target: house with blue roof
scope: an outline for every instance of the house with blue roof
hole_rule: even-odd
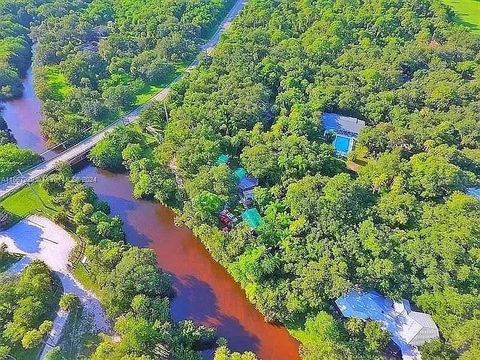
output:
[[[234,173],[239,180],[238,186],[237,186],[240,198],[245,207],[247,208],[253,204],[254,196],[254,189],[259,185],[259,181],[256,177],[249,176],[244,168],[239,168],[234,171]]]
[[[365,122],[356,118],[344,116],[336,113],[324,113],[322,116],[322,121],[325,134],[331,134],[334,136],[333,145],[338,155],[347,156],[353,149],[354,145],[359,133],[365,126]]]
[[[429,341],[439,338],[439,332],[437,327],[430,315],[420,312],[412,311],[409,301],[404,299],[398,302],[394,302],[390,299],[382,295],[375,291],[357,291],[354,290],[334,301],[344,317],[350,318],[354,318],[379,322],[383,328],[390,332],[392,340],[399,348],[402,354],[403,360],[420,360],[421,358],[418,347]]]

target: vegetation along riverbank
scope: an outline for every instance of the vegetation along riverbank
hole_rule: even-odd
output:
[[[394,299],[407,298],[432,315],[443,337],[420,348],[425,358],[476,358],[480,343],[475,330],[479,271],[475,255],[478,251],[479,201],[464,191],[478,183],[479,165],[479,36],[455,25],[446,8],[438,1],[352,2],[251,1],[212,55],[204,59],[200,66],[175,86],[166,104],[155,105],[141,116],[140,125],[158,138],[158,145],[152,146],[146,135],[131,129],[120,129],[93,149],[91,157],[98,166],[128,168],[136,197],[152,198],[178,210],[179,220],[192,228],[212,254],[244,288],[248,297],[268,320],[287,324],[302,342],[302,357],[308,359],[380,358],[385,351],[382,334],[355,322],[342,322],[331,312],[333,300],[353,288],[375,289]],[[334,112],[355,117],[366,123],[348,159],[360,164],[352,174],[331,144],[331,137],[322,129],[322,113]],[[242,191],[245,175],[252,180],[253,194]]]
[[[473,360],[480,358],[479,316],[480,260],[480,136],[480,38],[477,29],[476,1],[450,2],[455,13],[440,0],[319,0],[250,0],[216,48],[200,57],[198,66],[173,85],[168,98],[145,109],[136,123],[119,127],[94,147],[88,158],[99,168],[129,174],[134,198],[157,202],[175,211],[177,224],[188,226],[212,256],[243,289],[248,299],[270,323],[286,327],[301,342],[299,355],[303,360],[386,359],[406,354],[400,343],[424,360],[445,359]],[[4,100],[19,95],[18,79],[22,77],[35,40],[34,64],[37,90],[43,108],[42,133],[50,144],[72,144],[144,101],[182,72],[232,3],[224,0],[176,0],[170,1],[96,0],[62,1],[0,0],[3,33],[13,40],[0,43],[0,77],[7,85],[0,88]],[[255,359],[254,353],[232,354],[210,327],[172,318],[173,278],[158,266],[156,252],[128,244],[121,218],[110,214],[110,208],[91,188],[73,179],[69,166],[61,166],[58,172],[4,200],[0,206],[15,221],[34,211],[44,212],[78,236],[78,246],[73,252],[76,276],[100,299],[114,326],[115,335],[102,335],[74,350],[64,347],[54,350],[66,357],[80,353],[94,359],[147,358],[200,359],[204,349],[218,347],[215,359]],[[42,309],[58,306],[59,299],[53,296],[55,277],[41,264],[4,283],[8,314],[1,318],[0,352],[11,354],[38,346],[48,330],[51,315]],[[0,121],[0,178],[39,161],[37,154],[18,148]],[[396,319],[407,319],[429,333],[421,342],[417,336],[398,338],[398,330],[387,327]],[[382,313],[379,322],[355,308],[350,312],[340,304],[364,297]],[[148,206],[106,192],[130,217]],[[38,271],[46,288],[16,290],[23,277],[37,276]],[[18,301],[20,314],[38,305],[38,316],[22,327],[13,304]],[[207,283],[190,297],[212,298],[213,288]],[[151,243],[152,228],[139,233],[139,242]],[[243,335],[241,322],[229,319]],[[33,291],[33,299],[24,300],[25,291]],[[12,262],[11,255],[2,255],[6,264]],[[395,310],[395,318],[383,309]]]

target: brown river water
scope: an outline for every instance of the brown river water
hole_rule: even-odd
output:
[[[157,203],[143,200],[137,200],[132,197],[132,187],[126,174],[115,174],[98,169],[92,165],[88,164],[81,169],[77,175],[94,178],[90,184],[96,191],[99,198],[108,202],[114,215],[118,215],[122,218],[128,242],[138,246],[151,248],[156,254],[159,266],[172,275],[177,296],[172,301],[172,315],[175,320],[192,319],[197,323],[216,327],[218,335],[227,339],[232,350],[239,351],[254,351],[262,360],[299,360],[297,341],[291,337],[285,328],[264,322],[262,315],[249,303],[243,291],[222,266],[215,262],[200,241],[194,237],[190,229],[175,226],[173,212]],[[45,150],[45,144],[40,134],[39,122],[41,118],[40,103],[34,92],[31,71],[24,84],[25,96],[5,104],[6,110],[2,113],[19,145],[41,153]],[[206,359],[212,359],[212,350],[204,353]]]

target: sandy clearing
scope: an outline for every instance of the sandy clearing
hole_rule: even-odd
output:
[[[0,232],[0,244],[5,243],[10,252],[19,253],[25,256],[6,271],[10,273],[17,273],[23,270],[31,261],[36,259],[44,261],[56,274],[60,278],[65,292],[76,294],[80,299],[85,311],[93,317],[94,327],[95,331],[111,332],[111,325],[98,299],[91,293],[84,288],[71,274],[68,267],[68,258],[70,253],[75,246],[75,242],[71,235],[65,230],[50,220],[39,216],[30,216],[7,230]]]

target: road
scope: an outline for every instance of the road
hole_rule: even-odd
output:
[[[123,124],[128,124],[137,120],[141,112],[153,102],[164,100],[168,95],[170,91],[170,87],[162,90],[151,99],[123,117],[113,123],[99,132],[87,138],[81,142],[58,154],[50,160],[41,163],[25,171],[20,175],[8,179],[0,184],[0,200],[17,191],[26,184],[34,181],[51,172],[62,162],[69,162],[87,152],[97,144],[101,140],[119,126]],[[217,30],[207,42],[201,46],[201,52],[211,53],[219,41],[221,36],[230,25],[233,20],[243,8],[247,0],[237,0],[229,12],[220,24]],[[186,72],[193,70],[198,64],[198,59],[195,59],[187,69]],[[172,84],[183,78],[184,74],[182,74],[173,81]]]

